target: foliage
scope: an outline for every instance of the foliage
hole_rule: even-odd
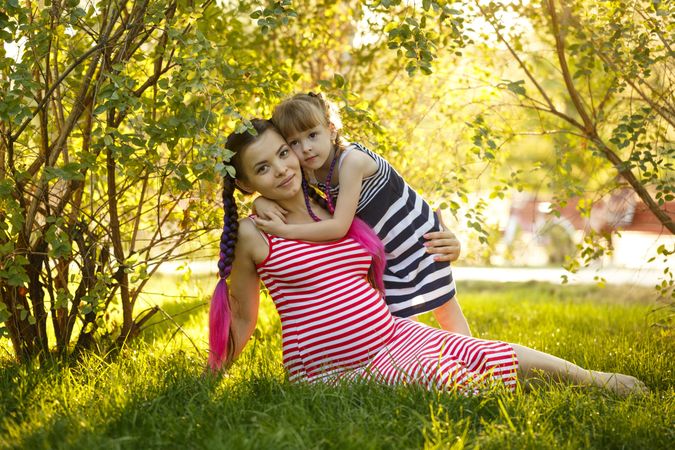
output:
[[[0,79],[3,95],[0,111],[0,281],[2,333],[10,337],[18,358],[46,357],[52,346],[62,355],[94,347],[99,336],[120,344],[135,335],[157,308],[135,313],[134,308],[146,282],[164,261],[178,258],[198,247],[200,238],[219,225],[220,215],[212,206],[217,194],[217,184],[229,158],[221,131],[240,122],[242,105],[249,105],[248,99],[232,95],[239,90],[262,96],[286,83],[282,73],[263,73],[250,67],[256,53],[227,54],[248,45],[245,21],[234,6],[225,11],[207,2],[199,6],[172,0],[124,3],[102,0],[98,2],[54,1],[45,9],[31,2],[8,1],[0,14],[0,29],[5,45],[0,56]],[[222,42],[207,38],[211,28],[218,28]]]
[[[662,225],[665,233],[673,233],[673,178],[675,95],[673,72],[673,8],[670,3],[646,1],[608,1],[604,2],[543,0],[534,2],[468,1],[457,3],[463,20],[461,58],[454,53],[456,49],[439,46],[432,74],[425,77],[400,77],[396,71],[373,71],[380,76],[393,72],[394,76],[358,87],[380,124],[387,127],[385,137],[375,136],[374,140],[413,185],[434,195],[440,205],[452,211],[462,228],[472,229],[481,243],[491,242],[489,219],[483,212],[481,201],[506,198],[516,191],[529,191],[552,203],[552,213],[557,216],[569,205],[575,205],[587,225],[587,233],[565,265],[572,272],[611,252],[610,235],[618,231],[614,223],[595,209],[612,196],[624,191],[633,192],[639,208],[648,209]],[[660,289],[661,294],[672,302],[674,289]]]
[[[563,2],[547,0],[540,2],[474,3],[474,15],[485,20],[487,29],[482,40],[491,48],[499,43],[513,64],[509,73],[523,78],[516,81],[506,79],[497,85],[504,93],[504,104],[495,104],[490,116],[511,119],[506,121],[490,121],[489,133],[499,136],[499,140],[477,142],[477,146],[485,151],[484,159],[493,159],[492,153],[500,139],[504,144],[520,135],[548,135],[553,137],[552,148],[556,157],[535,165],[534,170],[543,174],[537,180],[554,193],[557,210],[563,208],[571,198],[582,197],[578,210],[589,218],[591,205],[616,189],[630,188],[670,233],[675,233],[672,212],[666,209],[666,203],[675,199],[673,181],[675,148],[672,144],[674,125],[673,31],[675,27],[672,6],[662,2],[634,1],[589,2],[582,0]],[[508,165],[516,158],[514,145],[504,146],[502,160]],[[598,247],[592,244],[580,246],[582,256]],[[523,119],[513,121],[510,111],[517,111]],[[516,183],[508,180],[504,185],[514,187]],[[522,180],[516,178],[517,185],[522,189]],[[600,225],[595,231],[605,232]]]

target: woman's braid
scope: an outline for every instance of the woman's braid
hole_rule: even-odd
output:
[[[230,274],[238,232],[238,215],[236,203],[233,195],[235,186],[234,181],[230,176],[225,176],[222,196],[224,212],[224,224],[221,236],[220,249],[220,256],[218,264],[220,278],[227,278]]]
[[[235,348],[234,331],[231,326],[232,322],[232,312],[230,306],[227,279],[231,272],[234,258],[236,244],[238,236],[238,213],[234,197],[235,181],[231,176],[224,176],[222,196],[224,213],[218,264],[219,278],[211,300],[209,312],[209,365],[214,372],[220,370],[233,360]],[[251,119],[250,124],[255,130],[255,134],[248,131],[231,133],[228,137],[226,143],[226,148],[234,153],[230,162],[239,173],[241,154],[246,148],[257,140],[267,129],[275,129],[270,121],[262,119]]]
[[[234,254],[234,250],[238,234],[238,213],[233,194],[235,183],[231,177],[227,176],[224,179],[222,196],[224,212],[224,224],[221,236],[218,266],[220,279],[213,294],[209,312],[209,364],[212,370],[219,371],[227,361],[231,361],[234,355],[234,340],[233,331],[230,325],[232,315],[229,302],[229,290],[227,284],[227,279],[231,271]]]

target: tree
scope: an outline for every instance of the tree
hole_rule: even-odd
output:
[[[201,238],[221,221],[211,202],[218,197],[217,184],[229,158],[219,129],[242,121],[238,111],[243,102],[230,94],[238,89],[256,94],[283,78],[243,71],[239,63],[228,64],[222,48],[205,36],[209,16],[223,12],[208,0],[201,5],[173,0],[118,2],[102,0],[95,4],[55,0],[46,5],[32,1],[8,0],[0,13],[0,31],[5,45],[0,54],[0,262],[0,333],[8,335],[19,360],[46,357],[54,346],[60,355],[77,354],[104,342],[119,345],[136,335],[146,321],[159,310],[156,306],[139,313],[134,309],[145,284],[162,263],[194,250]],[[245,25],[235,5],[217,19],[231,41],[236,42]]]
[[[505,52],[512,64],[509,73],[513,78],[495,83],[516,102],[502,97],[502,103],[491,103],[499,118],[510,117],[505,126],[498,125],[501,121],[484,121],[475,125],[478,132],[477,147],[490,154],[503,149],[502,162],[515,162],[508,152],[519,145],[518,135],[535,134],[550,136],[556,157],[549,163],[542,161],[534,164],[547,176],[546,184],[555,197],[554,212],[561,210],[573,197],[582,197],[578,207],[582,215],[589,216],[593,204],[616,189],[631,189],[668,232],[674,233],[673,211],[666,210],[667,203],[675,198],[673,178],[675,98],[673,40],[675,25],[673,5],[657,1],[612,1],[602,2],[545,0],[540,2],[466,2],[467,9],[475,22],[481,19],[488,25],[483,35],[486,49],[495,53],[495,44]],[[567,260],[566,267],[574,272],[581,264],[586,265],[607,251],[599,233],[591,230],[579,248],[581,260]],[[673,275],[666,265],[664,282],[657,288],[663,297],[673,298]],[[675,250],[661,246],[658,252],[666,258]],[[503,186],[524,185],[517,178]]]

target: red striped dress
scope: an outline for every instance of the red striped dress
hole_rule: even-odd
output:
[[[290,381],[323,382],[333,383],[339,380],[372,380],[386,384],[420,384],[428,388],[471,391],[486,385],[503,384],[513,389],[516,382],[517,359],[513,347],[506,343],[472,338],[429,327],[407,319],[392,316],[381,295],[366,280],[372,257],[357,243],[349,237],[331,243],[312,243],[265,235],[269,245],[269,255],[257,268],[262,280],[268,289],[280,316],[282,327],[283,361]]]

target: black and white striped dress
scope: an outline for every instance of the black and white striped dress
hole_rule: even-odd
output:
[[[433,255],[426,252],[424,234],[428,232],[440,230],[440,224],[430,205],[416,192],[411,188],[386,160],[358,143],[350,143],[340,157],[340,164],[346,154],[352,151],[362,151],[374,159],[378,167],[376,173],[364,179],[357,208],[356,215],[372,227],[384,244],[387,262],[383,279],[385,286],[386,302],[393,315],[401,317],[409,317],[432,310],[455,297],[455,286],[449,262],[434,262]],[[335,199],[339,192],[339,186],[333,186],[330,193]],[[318,183],[320,188],[325,191],[325,185]]]

